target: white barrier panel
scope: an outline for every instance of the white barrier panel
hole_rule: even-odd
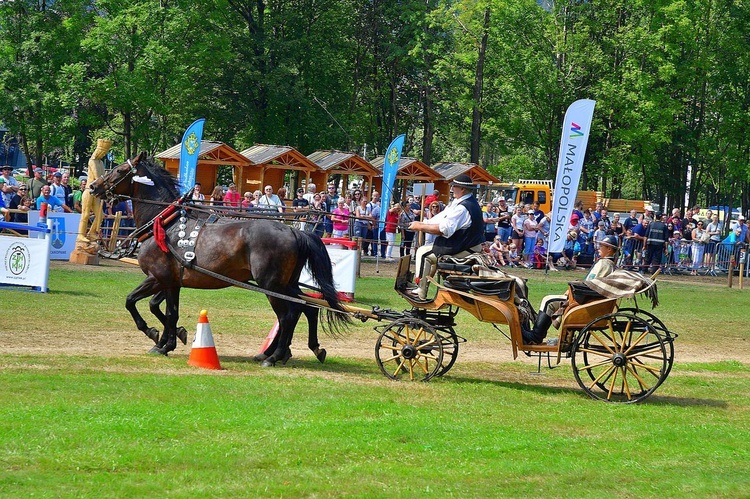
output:
[[[28,286],[38,288],[42,292],[47,292],[52,235],[48,232],[41,239],[23,237],[7,236],[0,236],[0,255],[3,259],[3,265],[0,271],[0,283],[21,286]],[[52,230],[52,222],[48,220],[48,230]]]
[[[357,259],[358,251],[332,248],[330,246],[326,246],[332,264],[334,283],[336,290],[340,293],[347,293],[353,296],[355,288],[357,265]],[[312,279],[307,269],[306,265],[301,274],[299,282],[310,286],[314,286]]]
[[[69,260],[70,254],[75,248],[75,244],[77,236],[80,219],[81,214],[73,213],[48,212],[48,221],[52,222],[50,259],[57,260]],[[40,211],[30,211],[28,217],[30,226],[36,226],[39,220]]]

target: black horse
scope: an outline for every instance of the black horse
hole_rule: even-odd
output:
[[[147,278],[127,296],[126,305],[140,331],[157,343],[150,351],[166,355],[176,348],[180,288],[185,287],[203,289],[220,289],[233,285],[222,277],[241,283],[253,283],[268,292],[268,299],[277,317],[279,325],[277,337],[264,353],[255,357],[266,366],[274,365],[276,361],[286,362],[291,354],[289,349],[295,328],[302,313],[306,315],[309,325],[308,346],[322,363],[325,358],[325,350],[318,347],[317,331],[319,310],[299,299],[302,294],[298,283],[302,269],[307,265],[312,277],[330,308],[326,312],[324,325],[335,332],[351,323],[339,300],[334,286],[330,259],[321,238],[272,220],[256,219],[246,221],[212,217],[209,211],[176,204],[179,194],[175,177],[141,153],[90,184],[91,193],[102,198],[128,198],[132,200],[137,232],[151,225],[154,236],[142,240],[138,253],[138,263]],[[136,302],[151,296],[150,309],[164,326],[163,334],[157,342],[157,331],[149,327],[136,308]],[[163,314],[159,306],[164,300],[167,304]],[[171,202],[173,214],[164,211]]]

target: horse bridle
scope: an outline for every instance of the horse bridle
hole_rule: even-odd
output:
[[[132,178],[137,171],[137,167],[133,165],[130,159],[127,159],[127,163],[130,167],[130,170],[125,174],[113,182],[110,182],[109,178],[103,178],[104,188],[104,195],[108,201],[112,201],[121,198],[125,196],[112,192],[118,185],[130,177],[132,183]]]

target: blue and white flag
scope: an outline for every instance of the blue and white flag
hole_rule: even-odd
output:
[[[563,251],[570,219],[574,206],[577,194],[595,106],[595,100],[584,99],[576,101],[569,106],[565,115],[561,140],[555,186],[549,245],[548,253],[559,253]]]
[[[205,119],[201,118],[192,123],[185,132],[182,139],[181,147],[179,172],[180,190],[180,194],[183,195],[191,189],[195,184],[197,165]]]
[[[386,150],[383,168],[383,177],[380,214],[379,223],[379,232],[383,229],[387,214],[389,209],[396,177],[399,166],[402,150],[405,138],[405,134],[401,134],[393,140]]]

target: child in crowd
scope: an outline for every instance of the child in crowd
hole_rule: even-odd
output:
[[[503,253],[506,251],[504,246],[499,235],[494,237],[493,242],[490,247],[490,252],[493,257],[499,266],[506,266],[506,262]]]
[[[672,262],[679,265],[680,251],[682,240],[682,235],[680,230],[674,231],[672,236],[669,241],[669,247],[668,251],[670,252],[672,258]]]
[[[599,253],[598,251],[600,246],[600,242],[606,237],[607,233],[605,227],[605,221],[599,221],[597,225],[597,229],[594,231],[593,236],[595,260],[599,259]]]
[[[546,264],[547,250],[544,246],[544,239],[537,239],[534,250],[533,261],[533,267],[537,269],[541,269],[545,267]]]
[[[518,253],[516,243],[511,243],[508,248],[508,255],[507,262],[508,266],[513,267],[519,267],[521,259]]]

